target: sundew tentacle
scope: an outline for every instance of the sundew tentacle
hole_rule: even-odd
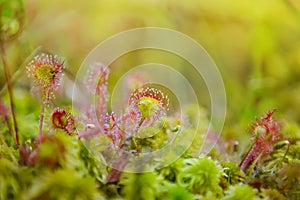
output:
[[[46,105],[49,103],[50,99],[54,96],[53,93],[60,85],[60,82],[64,74],[64,62],[59,56],[55,55],[42,53],[42,54],[35,56],[33,60],[27,65],[26,69],[28,77],[32,80],[36,88],[37,87],[42,88],[42,95],[43,99],[42,106],[42,110],[40,116],[39,132],[40,136],[43,134],[43,125],[45,109]]]
[[[248,168],[255,160],[260,160],[267,156],[271,151],[273,146],[280,138],[280,125],[278,121],[272,117],[275,111],[276,110],[271,110],[266,113],[265,116],[261,117],[261,118],[256,120],[256,122],[251,125],[251,133],[253,137],[253,143],[249,150],[245,155],[240,164],[241,169],[244,170]]]

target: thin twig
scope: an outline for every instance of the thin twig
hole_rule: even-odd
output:
[[[40,115],[39,130],[39,134],[40,140],[43,134],[43,126],[44,116],[46,103],[47,102],[43,101],[42,106],[42,110]]]
[[[43,124],[45,112],[45,109],[48,103],[49,103],[51,93],[50,95],[49,90],[49,88],[48,88],[45,93],[45,96],[43,96],[42,107],[41,113],[40,116],[39,131],[39,136],[40,140],[42,139],[43,131]]]
[[[15,137],[16,145],[19,146],[18,125],[17,127],[17,124],[16,115],[14,101],[13,95],[13,91],[12,87],[10,74],[6,59],[4,45],[3,47],[3,43],[1,43],[0,46],[0,51],[2,63],[5,75],[7,86],[10,102],[10,106],[13,119],[14,125]]]

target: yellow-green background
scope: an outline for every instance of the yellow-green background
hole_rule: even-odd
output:
[[[164,0],[94,0],[55,0],[51,1],[43,0],[25,0],[26,22],[23,32],[17,40],[7,45],[7,51],[11,72],[14,73],[19,67],[24,66],[24,60],[39,46],[53,53],[63,56],[67,61],[69,70],[75,74],[82,61],[93,48],[102,41],[115,34],[128,29],[151,26],[169,28],[182,32],[199,42],[209,53],[218,67],[223,77],[226,89],[228,106],[227,110],[226,127],[233,127],[237,124],[244,127],[257,116],[272,108],[277,108],[283,120],[300,121],[300,3],[296,0],[247,0],[243,1],[235,0],[226,1],[222,0],[208,0],[204,1],[188,0],[184,1]],[[134,59],[134,55],[125,60],[132,64],[136,64],[130,58]],[[1,67],[1,86],[4,82]],[[121,67],[114,73],[120,73]]]

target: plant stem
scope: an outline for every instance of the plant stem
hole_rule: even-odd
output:
[[[240,169],[244,171],[251,163],[252,161],[253,163],[252,157],[253,151],[255,144],[254,142],[250,147],[247,152],[243,157],[239,165],[240,168],[242,168]]]
[[[40,140],[43,134],[43,125],[45,110],[45,108],[49,100],[49,90],[46,90],[45,95],[43,98],[44,98],[42,104],[42,108],[40,116],[39,130],[39,134]]]
[[[3,43],[1,43],[0,46],[0,51],[2,63],[5,75],[7,86],[10,102],[10,106],[13,120],[14,124],[15,137],[16,145],[19,146],[19,140],[18,129],[16,117],[15,107],[14,103],[13,92],[11,80],[10,74],[6,59],[4,45],[3,47]]]
[[[8,129],[11,134],[11,135],[14,139],[13,130],[10,123],[9,116],[8,114],[7,117],[6,115],[4,119],[7,125]]]
[[[42,106],[42,110],[40,116],[39,131],[39,135],[41,140],[41,136],[43,135],[43,129],[42,131],[43,127],[44,114],[45,110],[45,103],[43,100]]]
[[[117,158],[112,164],[112,169],[108,175],[107,178],[106,182],[109,183],[116,183],[118,182],[123,171],[129,160],[130,156],[129,152],[122,152],[120,157]]]

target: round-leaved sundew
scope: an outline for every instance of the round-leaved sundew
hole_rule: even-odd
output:
[[[35,86],[42,89],[42,96],[43,100],[42,105],[42,110],[40,116],[39,133],[41,138],[43,131],[43,123],[44,119],[45,107],[49,102],[53,95],[53,91],[57,89],[59,86],[64,73],[64,62],[61,58],[56,55],[42,53],[42,54],[35,56],[33,60],[27,65],[26,69],[28,76],[33,82]]]
[[[165,95],[164,95],[162,91],[155,88],[151,88],[147,87],[145,88],[139,88],[133,92],[130,98],[129,103],[132,108],[136,111],[141,113],[142,119],[153,116],[158,114],[162,111],[166,111],[168,107],[169,103],[169,98]]]
[[[61,79],[62,79],[64,72],[63,74],[64,68],[64,62],[59,56],[55,55],[48,54],[42,53],[42,54],[35,56],[33,60],[27,65],[26,70],[29,78],[33,81],[35,86],[43,89],[43,95],[48,99],[50,98],[50,94],[59,87]]]

